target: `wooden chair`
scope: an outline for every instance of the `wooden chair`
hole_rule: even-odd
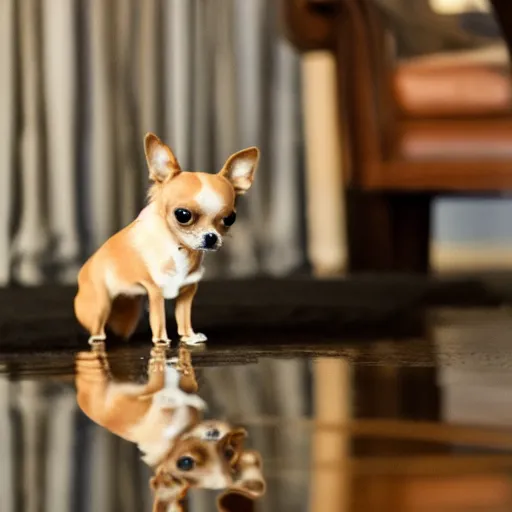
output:
[[[505,46],[460,54],[431,56],[400,63],[393,57],[393,37],[385,28],[374,0],[281,0],[281,10],[284,34],[303,52],[329,47],[336,55],[339,114],[343,127],[344,179],[346,195],[349,269],[353,271],[400,271],[427,272],[429,267],[430,211],[433,197],[442,193],[493,193],[512,189],[512,88]],[[495,11],[508,23],[501,0],[494,0]],[[512,39],[512,24],[508,32]]]

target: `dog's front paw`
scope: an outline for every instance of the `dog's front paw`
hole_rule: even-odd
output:
[[[181,336],[181,342],[182,342],[188,345],[195,345],[203,343],[207,341],[207,338],[204,334],[200,333],[192,333],[194,334],[183,336]]]
[[[162,338],[154,337],[152,339],[153,344],[158,345],[164,345],[168,347],[171,345],[171,340],[167,337]]]
[[[103,342],[106,340],[106,335],[104,334],[101,334],[97,335],[91,335],[88,340],[89,345],[93,346],[98,343]]]

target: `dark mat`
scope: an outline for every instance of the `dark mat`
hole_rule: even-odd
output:
[[[222,344],[270,344],[281,343],[325,343],[347,335],[365,337],[389,332],[399,336],[401,332],[408,333],[421,323],[421,311],[428,306],[494,306],[510,302],[512,297],[512,280],[498,276],[488,279],[437,279],[419,276],[365,275],[336,280],[316,280],[305,278],[278,280],[268,279],[213,281],[202,282],[193,307],[193,322],[196,330],[203,331]],[[74,349],[85,346],[86,336],[74,317],[73,302],[76,287],[44,286],[33,288],[9,288],[0,290],[0,352],[40,349]],[[150,337],[148,319],[143,317],[132,342],[146,342]],[[168,330],[171,337],[176,338],[172,304],[168,304]]]

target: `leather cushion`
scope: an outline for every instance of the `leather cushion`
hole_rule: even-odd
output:
[[[394,90],[399,111],[410,117],[451,117],[506,114],[512,111],[512,86],[508,64],[508,55],[501,50],[497,52],[463,52],[415,59],[398,64],[394,77]]]
[[[443,160],[443,161],[467,159],[499,160],[504,159],[512,159],[512,119],[499,119],[486,121],[441,121],[412,121],[401,123],[398,141],[398,149],[399,157],[414,161],[429,160]]]

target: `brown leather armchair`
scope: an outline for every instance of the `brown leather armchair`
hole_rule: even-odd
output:
[[[461,54],[422,57],[403,63],[394,61],[392,38],[386,31],[373,0],[284,0],[282,4],[283,28],[287,37],[302,51],[329,48],[336,54],[340,119],[345,128],[344,146],[349,264],[351,270],[428,271],[430,227],[430,207],[433,196],[440,193],[490,193],[512,189],[512,85],[505,46]]]

